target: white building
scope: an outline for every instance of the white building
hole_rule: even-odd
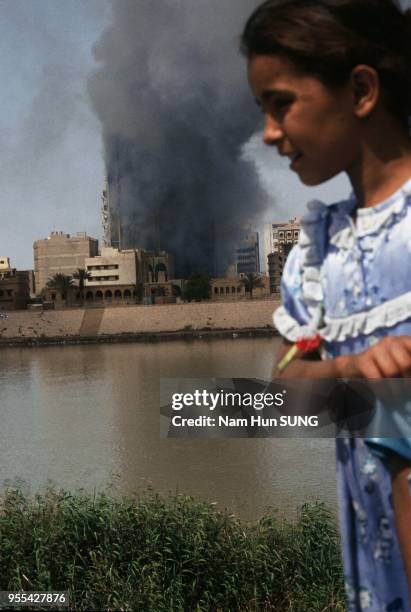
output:
[[[300,229],[300,218],[295,217],[287,222],[278,222],[266,224],[264,226],[264,235],[265,261],[269,254],[278,251],[278,246],[280,242],[284,244],[285,242],[295,244],[298,240]]]
[[[268,262],[268,272],[270,279],[270,293],[278,292],[280,288],[281,279],[284,266],[289,253],[294,245],[298,242],[301,228],[298,217],[295,217],[287,222],[277,223],[273,223],[265,225],[264,229],[266,256],[266,262]]]
[[[100,256],[86,258],[85,263],[85,267],[90,277],[85,283],[85,287],[110,286],[134,286],[138,282],[144,283],[145,279],[145,275],[143,259],[143,252],[138,249],[132,249],[121,251],[112,247],[102,247]]]

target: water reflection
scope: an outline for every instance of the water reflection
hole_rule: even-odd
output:
[[[288,511],[309,498],[320,498],[335,504],[335,480],[333,462],[333,444],[331,440],[266,440],[262,439],[220,440],[160,440],[159,435],[159,377],[246,377],[267,378],[270,373],[277,341],[269,338],[246,339],[181,341],[145,344],[51,347],[36,349],[3,349],[3,359],[0,368],[0,480],[19,477],[27,481],[34,492],[50,479],[67,488],[99,489],[115,478],[119,492],[128,492],[150,484],[161,492],[178,491],[215,501],[249,519],[259,516],[268,505]]]

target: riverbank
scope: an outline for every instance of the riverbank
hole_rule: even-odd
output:
[[[69,591],[71,610],[145,610],[149,612],[170,612],[174,610],[244,610],[287,610],[291,612],[344,612],[343,581],[338,531],[329,511],[320,502],[302,506],[295,522],[279,520],[273,511],[254,523],[244,523],[226,511],[220,513],[214,505],[180,495],[163,498],[149,491],[139,497],[115,499],[104,493],[90,498],[84,493],[50,490],[31,499],[18,489],[9,487],[0,498],[0,590]]]
[[[151,342],[205,337],[260,336],[271,336],[277,334],[272,319],[273,312],[279,305],[278,299],[262,299],[233,302],[211,302],[147,306],[136,305],[99,308],[81,308],[39,312],[31,311],[16,311],[7,313],[7,318],[0,320],[0,346],[37,346],[55,344],[74,344],[110,342]]]

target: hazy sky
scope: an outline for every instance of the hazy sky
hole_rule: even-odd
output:
[[[48,236],[53,229],[68,232],[87,231],[94,236],[100,236],[100,197],[104,175],[101,151],[100,125],[90,109],[86,86],[87,77],[93,66],[92,46],[110,18],[110,8],[106,0],[0,0],[1,15],[0,26],[0,47],[1,99],[0,127],[2,150],[0,170],[1,192],[0,255],[11,257],[12,265],[21,269],[33,267],[33,241]]]
[[[0,22],[0,72],[2,81],[0,124],[2,154],[0,167],[1,195],[0,255],[10,257],[13,266],[22,269],[33,268],[33,240],[47,237],[53,229],[73,234],[78,231],[86,231],[93,237],[101,238],[100,197],[104,181],[104,172],[100,124],[92,111],[87,90],[87,78],[96,66],[92,52],[93,46],[110,22],[112,3],[108,0],[0,0],[2,18]],[[257,145],[257,136],[247,148],[248,154],[258,158],[264,185],[273,197],[273,208],[261,222],[288,218],[294,214],[301,214],[308,200],[318,196],[328,201],[341,198],[347,191],[347,181],[340,178],[318,190],[302,187],[275,153]]]

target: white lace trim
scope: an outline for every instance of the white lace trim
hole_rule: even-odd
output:
[[[361,335],[368,335],[380,328],[392,327],[411,318],[411,291],[377,306],[370,310],[357,313],[341,318],[324,317],[325,325],[318,330],[323,339],[329,342],[342,342],[349,338],[355,338]],[[298,338],[311,336],[315,331],[315,325],[300,325],[294,318],[289,315],[284,307],[280,306],[273,314],[274,325],[281,335],[291,342],[296,342]]]
[[[299,325],[296,320],[288,314],[284,306],[280,306],[273,312],[273,321],[275,327],[281,336],[294,343],[301,337],[308,337],[314,334],[311,326],[306,325],[306,326]]]
[[[368,335],[380,328],[391,327],[406,320],[411,317],[411,291],[387,301],[377,306],[370,310],[357,313],[341,318],[324,317],[325,326],[318,331],[325,340],[341,342],[349,338],[355,338],[361,335]]]

